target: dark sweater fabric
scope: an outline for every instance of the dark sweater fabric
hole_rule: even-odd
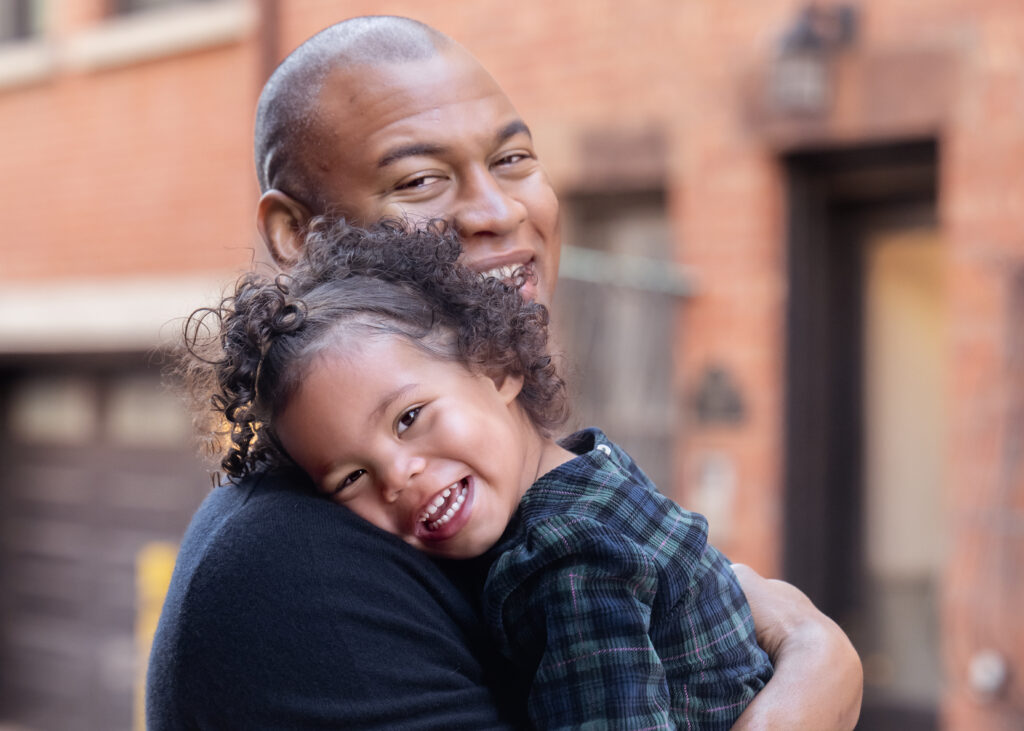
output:
[[[473,602],[428,558],[395,537],[381,532],[345,509],[315,495],[305,476],[290,473],[258,476],[214,489],[198,510],[184,538],[151,653],[147,682],[148,731],[187,729],[504,729],[519,726],[523,702],[488,640]]]

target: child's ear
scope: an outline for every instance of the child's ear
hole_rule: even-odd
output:
[[[521,391],[523,386],[524,380],[522,376],[515,376],[507,374],[502,374],[495,376],[491,376],[499,395],[503,400],[506,405],[510,404],[514,401]]]
[[[300,258],[304,242],[303,232],[311,217],[311,213],[304,205],[285,193],[275,189],[267,190],[261,197],[257,209],[257,227],[273,258],[280,267],[287,269],[294,265]]]

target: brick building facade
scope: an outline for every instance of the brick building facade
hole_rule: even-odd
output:
[[[164,324],[206,301],[260,252],[252,223],[257,195],[250,154],[253,108],[263,81],[279,59],[312,32],[346,16],[386,12],[424,19],[470,48],[501,83],[530,125],[562,201],[569,245],[559,297],[568,347],[601,378],[581,382],[582,414],[629,432],[652,429],[635,447],[642,463],[657,462],[666,491],[712,517],[713,539],[735,559],[796,582],[851,633],[863,656],[868,684],[862,728],[1011,729],[1024,724],[1024,580],[1024,144],[1024,7],[1016,0],[866,0],[806,7],[795,0],[670,0],[498,3],[491,0],[204,0],[159,3],[37,0],[0,19],[0,379],[4,457],[13,467],[1,480],[0,717],[47,729],[88,695],[99,697],[76,721],[83,728],[128,727],[132,683],[131,630],[135,556],[153,540],[174,540],[205,486],[182,454],[183,426],[165,402],[157,403],[150,352],[174,332]],[[30,699],[53,673],[92,692]],[[589,317],[609,324],[612,339],[578,340]],[[642,268],[636,287],[601,286],[628,265]],[[661,370],[620,357],[662,346]],[[649,299],[623,306],[614,299],[632,287]],[[675,277],[665,288],[651,272],[651,259]],[[654,326],[660,333],[624,347],[624,339]]]

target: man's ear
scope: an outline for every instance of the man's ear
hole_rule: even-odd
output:
[[[495,385],[499,395],[507,406],[517,398],[523,387],[524,380],[522,376],[515,376],[506,374],[496,375],[489,376]]]
[[[283,268],[290,268],[299,260],[304,243],[304,231],[311,217],[311,213],[304,205],[285,193],[275,189],[270,189],[261,196],[257,209],[257,227],[275,262]]]

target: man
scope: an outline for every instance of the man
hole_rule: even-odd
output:
[[[299,473],[269,474],[215,489],[199,510],[186,534],[153,648],[147,700],[148,728],[286,728],[481,729],[521,727],[525,696],[489,643],[473,602],[474,565],[440,566],[392,536],[380,533],[344,509],[321,498]],[[262,193],[257,224],[276,261],[287,268],[301,250],[303,229],[313,215],[339,214],[364,224],[386,217],[447,219],[463,238],[465,262],[477,270],[501,274],[523,265],[535,275],[521,294],[549,303],[557,275],[560,241],[557,200],[535,152],[530,132],[497,84],[468,52],[432,28],[401,18],[360,18],[334,25],[303,44],[275,72],[261,95],[256,126],[256,160]],[[776,662],[776,676],[742,716],[736,728],[851,729],[859,711],[860,663],[842,632],[790,585],[765,581],[744,566],[736,569],[754,612],[760,639]]]

